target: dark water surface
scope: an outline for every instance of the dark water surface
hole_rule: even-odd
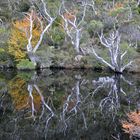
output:
[[[123,132],[122,122],[126,117],[126,113],[133,111],[139,111],[140,107],[140,75],[124,74],[126,75],[116,75],[103,73],[99,73],[89,70],[50,70],[48,69],[38,73],[34,71],[30,72],[2,71],[0,71],[0,140],[129,140],[129,135]]]

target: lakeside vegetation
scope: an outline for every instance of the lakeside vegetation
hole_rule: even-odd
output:
[[[0,4],[0,68],[7,68],[12,67],[23,70],[25,69],[46,68],[50,67],[65,68],[90,68],[103,70],[109,67],[114,71],[118,72],[122,72],[125,70],[133,72],[140,72],[140,57],[139,53],[140,49],[140,6],[139,2],[132,0],[126,1],[119,0],[115,1],[105,0],[59,0],[17,0],[10,1],[6,0],[2,0]]]
[[[0,139],[47,139],[98,139],[117,140],[140,139],[140,55],[140,0],[1,0],[0,5],[0,123]]]

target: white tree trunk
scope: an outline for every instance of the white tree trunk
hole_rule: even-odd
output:
[[[52,18],[48,12],[46,4],[44,1],[45,0],[41,0],[42,4],[43,4],[43,8],[44,14],[41,18],[39,17],[37,17],[38,21],[38,22],[40,25],[41,31],[39,39],[36,45],[34,46],[32,45],[33,31],[34,20],[35,20],[34,18],[35,14],[34,16],[34,12],[35,11],[31,10],[31,13],[25,13],[26,16],[25,16],[28,21],[29,21],[30,25],[29,29],[29,33],[27,33],[28,35],[27,34],[28,43],[26,49],[27,47],[28,56],[29,54],[29,59],[36,65],[37,65],[37,61],[35,60],[38,60],[34,57],[36,57],[35,53],[41,45],[44,35],[49,29],[53,23],[55,19],[56,18]],[[45,24],[45,26],[42,25]]]
[[[111,33],[110,34],[108,38],[105,38],[102,32],[100,36],[99,34],[99,38],[102,45],[107,48],[109,52],[110,62],[108,62],[101,56],[98,55],[93,47],[90,49],[87,48],[86,51],[88,51],[88,53],[93,53],[98,60],[111,68],[113,71],[121,73],[129,66],[131,65],[133,61],[131,61],[126,64],[123,63],[124,57],[127,53],[127,49],[123,54],[120,47],[121,36],[118,31],[119,30],[116,30]]]

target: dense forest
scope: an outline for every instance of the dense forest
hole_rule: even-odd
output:
[[[140,72],[140,54],[139,56],[140,48],[140,0],[1,0],[0,3],[0,66],[2,69],[7,68],[16,68],[22,70],[53,67],[58,68],[91,68],[97,70],[107,70],[108,68],[116,72],[122,73],[123,71],[136,72]]]

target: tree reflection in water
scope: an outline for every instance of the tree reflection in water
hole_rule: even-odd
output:
[[[113,113],[112,116],[113,119],[116,115],[118,110],[119,110],[120,106],[120,99],[121,95],[120,97],[121,93],[123,96],[127,96],[127,95],[122,86],[121,87],[121,82],[125,83],[132,87],[133,85],[133,83],[125,79],[126,78],[122,75],[115,75],[111,77],[106,76],[108,77],[101,77],[97,80],[93,80],[93,84],[96,88],[93,93],[93,96],[98,90],[103,89],[107,89],[108,94],[107,95],[106,97],[102,99],[99,105],[99,106],[101,110],[102,113],[103,111],[103,114],[108,114],[109,112]],[[136,88],[134,87],[133,87],[134,89]]]
[[[70,139],[76,137],[77,140],[82,138],[87,139],[121,139],[125,139],[121,129],[121,124],[118,118],[125,116],[125,114],[129,109],[128,105],[133,104],[134,97],[131,98],[131,94],[135,96],[138,94],[138,89],[135,82],[136,81],[130,82],[131,77],[127,76],[128,81],[124,75],[104,76],[98,76],[90,74],[89,76],[79,72],[72,73],[68,75],[66,72],[60,72],[58,73],[54,73],[47,76],[43,73],[39,76],[35,74],[28,79],[22,78],[18,75],[16,77],[9,81],[8,88],[9,96],[12,100],[13,103],[11,103],[11,99],[7,104],[11,104],[11,113],[9,114],[6,112],[1,118],[2,122],[1,126],[5,124],[5,128],[10,129],[10,132],[6,132],[2,129],[1,134],[5,136],[12,136],[12,139],[25,139],[29,138],[40,139]],[[2,107],[4,99],[2,95],[0,100]],[[7,106],[7,111],[9,108]]]

